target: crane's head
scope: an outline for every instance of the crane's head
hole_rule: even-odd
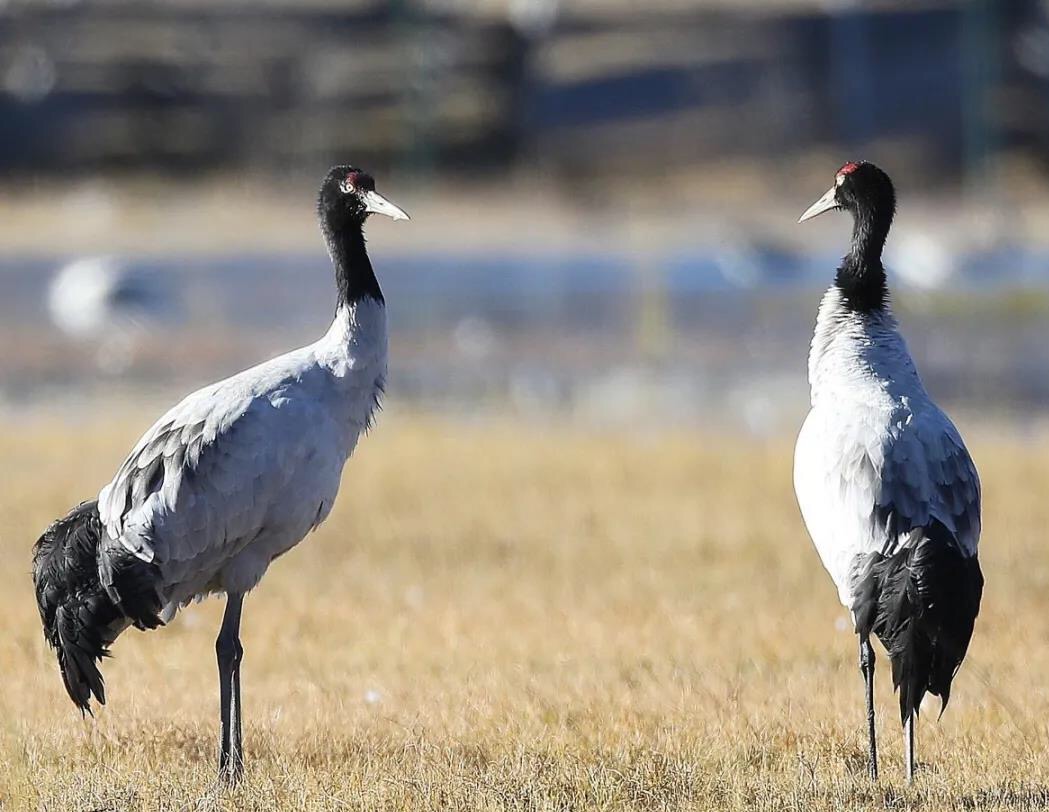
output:
[[[363,170],[347,165],[338,165],[329,170],[321,186],[318,201],[318,209],[323,219],[333,224],[362,224],[370,214],[383,214],[395,220],[409,220],[408,214],[375,191],[375,180]]]
[[[855,215],[862,213],[871,213],[879,215],[891,221],[895,208],[895,192],[891,181],[886,173],[870,162],[850,162],[842,166],[835,175],[835,183],[826,193],[803,213],[798,222],[804,222],[832,209],[843,209]]]

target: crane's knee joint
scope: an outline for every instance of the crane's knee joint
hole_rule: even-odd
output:
[[[237,637],[227,637],[220,634],[216,641],[216,651],[219,665],[235,667],[241,663],[243,656],[243,648],[240,641]]]
[[[873,648],[868,641],[861,642],[859,650],[859,666],[862,673],[866,674],[868,670],[874,666],[875,660],[875,654]]]

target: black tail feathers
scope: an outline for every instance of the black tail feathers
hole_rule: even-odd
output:
[[[120,592],[101,584],[99,572],[99,547],[103,531],[95,500],[83,503],[55,522],[45,531],[34,547],[33,576],[38,606],[46,640],[56,651],[65,687],[72,701],[84,712],[89,712],[92,694],[100,704],[105,704],[104,682],[99,666],[101,659],[109,654],[109,647],[119,634],[131,623],[143,628],[159,626],[160,603],[155,590],[155,565],[142,562],[129,553],[105,562]]]
[[[905,545],[891,555],[873,553],[858,560],[854,570],[855,596],[853,608],[857,631],[862,637],[874,633],[883,643],[891,660],[894,687],[899,691],[901,721],[917,713],[926,691],[942,699],[941,714],[949,700],[952,681],[965,656],[979,609],[984,580],[976,556],[963,556],[949,530],[937,521],[915,533],[918,542]]]

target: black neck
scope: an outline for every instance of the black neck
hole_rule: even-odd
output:
[[[883,309],[888,299],[885,271],[881,259],[882,252],[888,233],[892,217],[862,205],[854,214],[854,226],[850,251],[843,259],[836,276],[835,283],[840,290],[848,307],[859,312],[868,312]]]
[[[366,297],[383,302],[383,296],[366,250],[362,224],[354,221],[339,223],[323,220],[324,235],[335,269],[339,307],[355,303]]]

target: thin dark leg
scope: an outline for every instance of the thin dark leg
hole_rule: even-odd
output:
[[[905,746],[906,776],[908,784],[913,782],[916,768],[915,747],[915,714],[912,712],[905,723]]]
[[[876,781],[878,777],[877,754],[874,701],[874,685],[875,655],[869,639],[865,637],[860,639],[860,667],[864,677],[865,685],[869,746],[869,755],[868,770],[871,779]]]
[[[222,782],[231,785],[237,783],[243,774],[243,753],[241,735],[240,667],[243,651],[239,638],[239,629],[243,599],[243,593],[229,593],[227,603],[216,645],[220,684],[221,736],[219,766],[219,777]]]

